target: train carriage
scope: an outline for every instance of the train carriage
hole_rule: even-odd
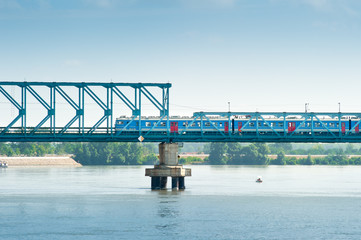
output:
[[[360,134],[358,123],[360,119],[341,119],[341,120],[330,118],[307,120],[295,117],[283,118],[272,117],[268,118],[251,119],[250,117],[234,117],[230,119],[222,117],[214,117],[202,120],[189,117],[180,117],[178,116],[169,118],[169,126],[166,118],[162,119],[158,117],[142,117],[139,122],[139,118],[134,118],[122,116],[116,119],[115,126],[116,132],[123,131],[129,132],[134,131],[139,131],[146,132],[150,131],[167,133],[168,127],[171,134],[212,134],[220,132],[224,134],[282,134],[286,133],[294,135],[301,134],[333,134],[341,132],[343,134],[349,132],[352,134]]]

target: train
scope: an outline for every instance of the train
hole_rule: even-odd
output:
[[[270,117],[269,118],[259,117],[258,120],[249,116],[234,116],[230,119],[223,117],[216,117],[200,120],[193,117],[185,117],[176,116],[169,117],[170,133],[176,134],[199,133],[213,133],[217,132],[237,134],[245,134],[250,133],[266,134],[283,133],[285,132],[295,134],[318,134],[341,133],[345,134],[347,132],[354,134],[360,134],[359,125],[360,118],[344,117],[340,119],[334,118],[323,118],[319,120],[315,119],[313,121],[309,119],[305,121],[305,119],[300,117],[288,117],[284,118]],[[115,131],[123,131],[127,132],[140,130],[145,132],[151,130],[155,132],[167,132],[167,119],[161,119],[158,117],[142,117],[140,121],[130,117],[122,116],[116,119],[115,126]]]

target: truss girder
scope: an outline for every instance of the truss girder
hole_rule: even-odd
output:
[[[127,109],[131,111],[133,115],[132,122],[137,119],[141,119],[142,99],[145,96],[157,110],[161,110],[160,118],[169,120],[169,104],[168,102],[170,83],[95,83],[49,82],[0,82],[0,92],[8,101],[12,105],[18,109],[19,114],[7,124],[0,121],[0,141],[10,141],[7,136],[9,135],[14,136],[14,141],[41,141],[43,136],[51,132],[52,136],[48,141],[62,141],[62,139],[68,139],[70,133],[77,132],[77,135],[69,138],[78,141],[97,136],[100,132],[104,132],[102,125],[106,120],[105,132],[109,137],[119,136],[122,132],[116,134],[114,130],[113,113],[118,109],[117,113],[126,111]],[[59,100],[59,95],[75,112],[70,121],[63,125],[56,125],[56,117],[55,106]],[[85,113],[88,109],[85,103],[85,96],[89,96],[103,111],[103,113],[93,126],[85,126]],[[27,115],[28,96],[32,95],[36,100],[38,105],[48,112],[39,123],[35,123]],[[22,89],[19,103],[9,91],[5,89],[9,87]],[[126,105],[115,109],[114,104],[117,97]],[[130,90],[134,92],[134,99],[127,97],[125,92]],[[50,90],[50,94],[45,94],[41,89],[45,88]],[[161,89],[161,94],[156,95],[153,89]],[[71,96],[70,91],[77,92],[77,96]],[[32,122],[32,127],[27,126],[28,122]],[[48,122],[50,127],[44,125]],[[18,136],[20,131],[22,137]],[[16,124],[21,119],[21,123]],[[102,91],[100,93],[94,90]],[[78,124],[75,123],[79,120]]]
[[[29,142],[34,141],[47,142],[51,141],[64,142],[103,142],[112,141],[137,142],[141,135],[146,142],[361,142],[361,132],[359,128],[361,121],[361,113],[328,113],[272,112],[195,112],[192,118],[187,118],[187,124],[179,125],[179,129],[170,131],[170,121],[177,121],[169,117],[169,89],[172,84],[112,83],[70,83],[66,82],[52,83],[28,82],[0,82],[0,95],[4,96],[10,106],[14,106],[20,113],[13,119],[9,119],[9,123],[4,123],[0,117],[0,142]],[[29,95],[33,97],[38,105],[47,112],[41,120],[30,127],[26,124],[31,121],[27,108]],[[56,125],[56,119],[59,109],[56,111],[56,105],[61,99],[76,113],[66,113],[72,119],[64,125]],[[152,126],[145,127],[144,122],[146,118],[141,116],[144,99],[152,105],[155,111],[160,111],[159,118],[152,122]],[[103,113],[93,117],[97,119],[95,125],[85,126],[85,112],[90,110],[84,97],[89,98]],[[127,110],[133,114],[123,127],[115,129],[114,112],[118,113]],[[20,89],[20,97],[14,95],[7,89],[11,87]],[[122,102],[122,107],[115,107],[114,101]],[[39,90],[44,88],[51,91],[45,94]],[[153,92],[153,88],[162,92],[157,95]],[[290,127],[290,123],[296,123]],[[241,125],[237,124],[241,121]]]

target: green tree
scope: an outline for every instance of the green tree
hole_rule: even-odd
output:
[[[269,164],[269,160],[268,155],[270,151],[268,147],[265,143],[255,143],[250,145],[243,148],[242,149],[242,153],[243,155],[242,160],[242,164],[251,165],[265,165]]]
[[[234,164],[232,165],[242,164],[242,157],[241,159],[242,148],[240,144],[238,143],[227,143],[227,157],[228,161],[227,164]]]
[[[293,148],[291,143],[273,143],[268,145],[270,150],[270,153],[274,154],[278,154],[281,150],[282,151],[285,153],[292,153],[290,152],[294,149]]]
[[[282,150],[280,150],[277,155],[277,157],[273,162],[272,160],[272,164],[277,165],[285,165],[286,163],[285,152]]]
[[[314,161],[309,153],[308,155],[304,162],[304,165],[314,165]]]
[[[10,144],[2,143],[0,143],[0,155],[11,156],[13,156],[15,153],[12,148]]]
[[[357,151],[351,143],[348,143],[346,147],[345,152],[347,154],[353,154],[357,153]]]
[[[314,145],[309,151],[309,154],[314,155],[324,154],[325,152],[325,150],[322,145],[318,144]]]
[[[227,144],[225,143],[211,143],[210,147],[210,151],[208,159],[210,164],[217,165],[222,165],[227,164],[227,158],[225,155],[225,154],[227,150]]]

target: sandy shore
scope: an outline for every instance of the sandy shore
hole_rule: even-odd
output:
[[[53,157],[0,157],[0,161],[5,162],[3,161],[7,162],[9,167],[16,166],[72,166],[77,167],[82,166],[82,165],[78,163],[73,159],[72,158],[67,156],[55,157],[51,156]]]

